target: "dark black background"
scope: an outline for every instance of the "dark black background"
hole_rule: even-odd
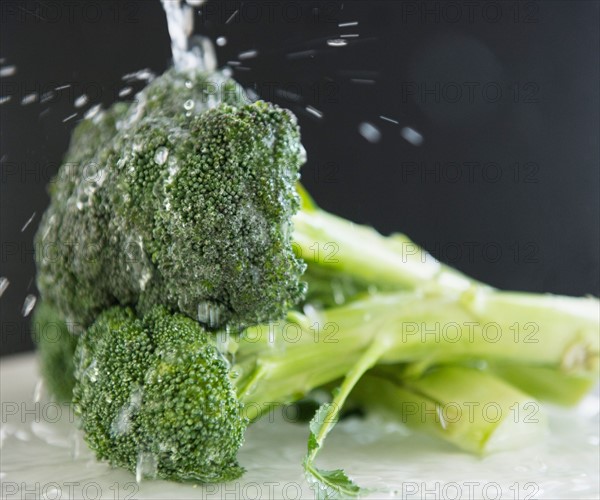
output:
[[[233,74],[242,84],[298,113],[308,158],[302,180],[322,207],[362,223],[369,223],[385,233],[401,230],[435,255],[474,276],[502,288],[578,295],[599,293],[599,64],[599,2],[591,1],[487,2],[348,1],[322,2],[208,2],[197,16],[196,31],[214,39],[225,35],[228,44],[216,48],[220,64],[237,60],[241,51],[258,50],[257,58],[243,60]],[[25,295],[35,293],[32,239],[47,201],[45,187],[67,148],[70,132],[85,110],[100,101],[106,106],[115,101],[125,74],[146,67],[160,74],[170,63],[170,49],[164,14],[158,0],[135,0],[73,2],[1,1],[1,67],[16,65],[16,73],[1,78],[1,96],[12,98],[1,105],[1,272],[11,283],[0,300],[1,354],[30,349],[28,322],[21,313]],[[42,93],[67,83],[72,87],[58,91],[45,103],[20,104],[23,97],[34,91]],[[372,144],[358,133],[361,122],[370,122],[381,131],[381,141]],[[425,142],[417,147],[401,137],[400,130],[407,125],[422,133]],[[329,47],[326,42],[343,34],[359,33],[344,47]],[[74,99],[86,92],[91,101],[82,108],[74,108]],[[297,103],[274,88],[295,91],[301,98]],[[305,111],[309,105],[323,112],[321,120]],[[338,27],[338,23],[358,21],[358,26]],[[382,120],[380,115],[398,120],[399,126]],[[35,211],[33,222],[22,232],[21,228]],[[75,111],[78,116],[63,123]]]

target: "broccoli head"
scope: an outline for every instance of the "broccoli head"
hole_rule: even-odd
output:
[[[197,87],[206,89],[208,79],[169,72],[154,81],[128,110],[121,104],[78,127],[66,160],[51,191],[51,205],[44,217],[37,236],[38,285],[44,299],[57,308],[68,320],[88,327],[102,310],[116,304],[133,306],[142,314],[159,304],[199,320],[210,328],[229,326],[235,328],[283,317],[288,309],[302,298],[306,287],[300,279],[306,265],[292,252],[292,217],[300,206],[295,187],[304,155],[294,115],[268,103],[241,104],[234,82],[222,81],[211,101]]]
[[[236,462],[236,454],[243,441],[243,436],[247,423],[230,381],[227,363],[209,336],[196,321],[179,314],[172,314],[162,307],[154,308],[142,318],[138,318],[131,309],[114,307],[101,314],[98,319],[82,336],[76,351],[76,386],[73,394],[75,407],[88,444],[98,457],[136,473],[137,477],[154,477],[182,481],[216,482],[234,479],[244,471]]]

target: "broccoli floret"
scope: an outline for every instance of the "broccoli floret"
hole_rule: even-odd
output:
[[[302,298],[306,286],[300,281],[305,265],[295,256],[291,246],[291,218],[300,205],[295,186],[303,156],[296,119],[285,110],[262,102],[235,107],[219,101],[238,100],[233,83],[221,83],[222,94],[194,109],[194,86],[206,86],[207,80],[199,77],[186,94],[191,81],[182,75],[169,74],[156,80],[125,113],[119,105],[93,122],[85,121],[77,132],[68,158],[92,165],[78,170],[64,182],[55,183],[50,207],[44,217],[37,238],[38,285],[43,297],[71,321],[88,326],[100,312],[114,304],[135,306],[142,314],[158,303],[193,317],[212,328],[227,326],[237,328],[281,317]],[[101,140],[96,152],[88,143],[95,134]],[[66,163],[57,176],[64,177]]]
[[[65,321],[55,310],[45,303],[41,303],[36,307],[32,321],[33,338],[37,346],[40,371],[50,395],[59,402],[67,402],[71,401],[73,387],[75,382],[73,357],[77,343],[77,337],[70,332]]]
[[[139,320],[131,309],[115,307],[104,312],[82,337],[76,352],[76,386],[74,392],[75,411],[80,417],[86,440],[99,459],[108,460],[112,465],[124,467],[138,475],[183,481],[215,482],[234,479],[244,471],[236,462],[236,454],[243,441],[246,420],[229,379],[227,364],[205,331],[196,321],[179,314],[172,315],[165,308],[157,307]]]

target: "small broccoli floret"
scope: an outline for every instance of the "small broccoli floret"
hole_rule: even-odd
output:
[[[52,308],[43,302],[36,307],[32,321],[33,337],[38,347],[40,371],[51,396],[59,402],[67,402],[71,400],[73,387],[75,382],[73,357],[77,343],[77,336],[71,334],[63,318]]]
[[[115,307],[103,313],[82,337],[76,352],[76,384],[74,392],[74,402],[88,444],[98,457],[136,473],[140,477],[156,477],[181,481],[215,482],[234,479],[244,471],[236,462],[236,454],[243,441],[243,434],[247,423],[230,381],[226,362],[198,323],[182,315],[169,313],[165,308],[157,307],[140,320],[131,310]]]
[[[44,299],[56,307],[68,320],[88,326],[102,310],[116,304],[135,306],[143,314],[159,303],[194,318],[212,328],[227,326],[237,328],[281,317],[303,297],[305,286],[300,280],[305,264],[295,256],[291,246],[292,217],[300,205],[295,186],[303,156],[296,119],[289,112],[262,102],[242,106],[240,89],[231,81],[167,72],[139,94],[137,102],[125,110],[121,104],[79,127],[68,156],[79,166],[68,175],[64,164],[53,189],[51,206],[44,217],[37,236],[38,285]],[[210,84],[219,90],[207,97],[206,88]],[[95,137],[96,150],[90,145]]]

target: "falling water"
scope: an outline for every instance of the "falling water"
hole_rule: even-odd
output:
[[[211,72],[216,70],[216,56],[213,44],[208,38],[194,34],[194,8],[202,3],[195,0],[161,0],[166,14],[168,29],[170,35],[174,67],[182,72],[193,69]]]

